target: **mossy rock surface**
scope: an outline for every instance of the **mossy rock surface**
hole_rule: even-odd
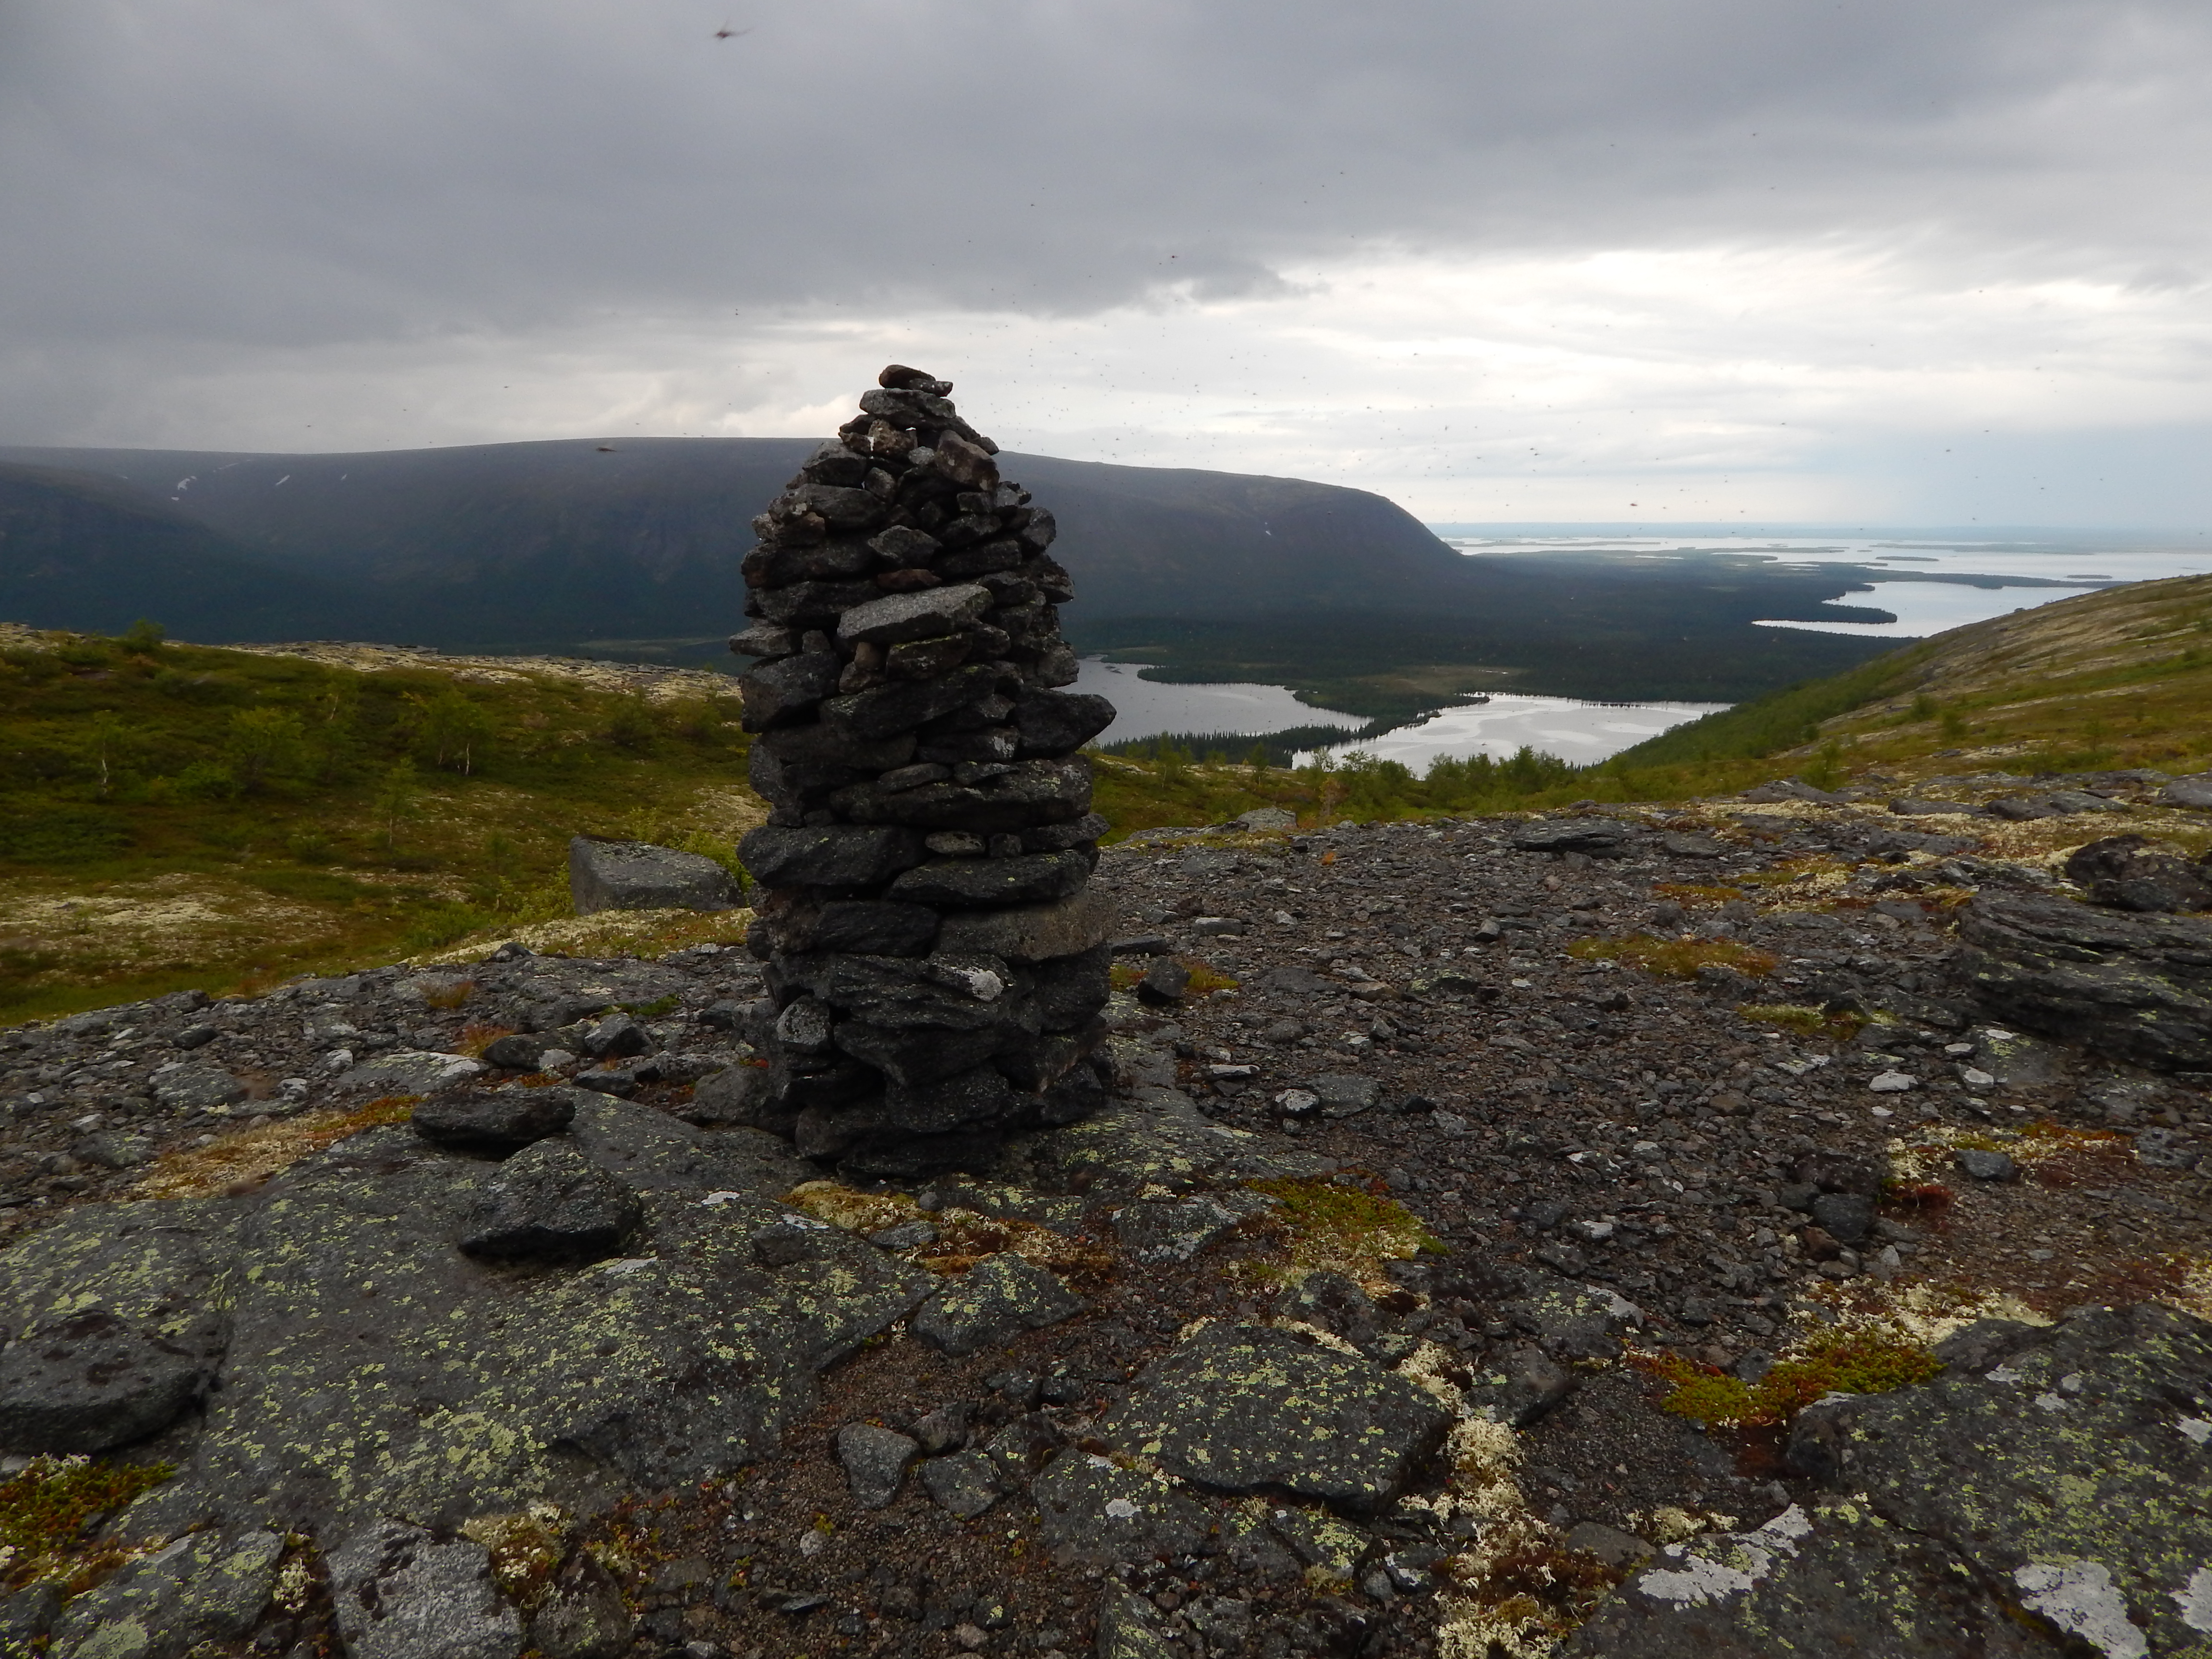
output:
[[[174,1532],[210,1519],[228,1526],[273,1525],[337,1538],[393,1511],[441,1527],[542,1501],[588,1512],[624,1491],[668,1487],[726,1474],[775,1449],[787,1425],[811,1405],[813,1376],[914,1309],[936,1282],[860,1241],[837,1234],[819,1257],[775,1268],[761,1265],[750,1236],[788,1213],[774,1198],[810,1173],[778,1143],[749,1130],[708,1134],[640,1106],[592,1096],[568,1132],[576,1151],[640,1194],[645,1219],[620,1258],[578,1267],[479,1263],[456,1248],[477,1193],[500,1165],[434,1147],[401,1126],[371,1131],[301,1161],[247,1200],[86,1206],[0,1259],[0,1307],[19,1311],[107,1305],[156,1327],[222,1310],[229,1329],[220,1385],[176,1480],[140,1501],[125,1523],[133,1535]]]
[[[1447,1414],[1413,1383],[1360,1357],[1317,1345],[1298,1334],[1266,1327],[1213,1325],[1204,1328],[1145,1370],[1131,1398],[1109,1418],[1104,1432],[1115,1447],[1203,1486],[1228,1492],[1282,1492],[1359,1513],[1371,1511],[1399,1494],[1437,1449],[1450,1424]]]
[[[1837,1495],[1807,1510],[1791,1509],[1755,1533],[1713,1536],[1666,1551],[1566,1646],[1566,1655],[1732,1659],[1732,1656],[1841,1653],[1979,1656],[2100,1654],[2112,1659],[2212,1655],[2212,1325],[2156,1303],[2081,1314],[2015,1346],[1996,1363],[1957,1370],[1924,1385],[1828,1401],[1800,1415],[1792,1444],[1816,1441]]]

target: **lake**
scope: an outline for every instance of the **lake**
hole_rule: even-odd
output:
[[[1172,733],[1224,733],[1255,736],[1303,726],[1333,726],[1358,730],[1369,723],[1358,715],[1304,705],[1285,687],[1255,684],[1176,684],[1139,678],[1143,665],[1109,662],[1096,657],[1081,659],[1074,691],[1105,696],[1117,708],[1117,720],[1094,741],[1103,744]]]
[[[1454,708],[1376,738],[1329,748],[1331,754],[1352,747],[1407,764],[1419,773],[1437,755],[1508,757],[1525,744],[1581,764],[1594,763],[1673,726],[1728,705],[1680,702],[1610,704],[1534,696],[1498,695],[1486,704]],[[1108,743],[1172,733],[1218,732],[1254,736],[1317,724],[1356,730],[1368,724],[1359,715],[1302,704],[1284,687],[1254,684],[1175,684],[1140,678],[1141,665],[1083,659],[1074,690],[1105,696],[1116,705],[1118,718],[1097,741]]]
[[[1376,757],[1400,762],[1419,775],[1439,756],[1462,757],[1485,753],[1503,759],[1525,745],[1580,765],[1592,764],[1675,726],[1730,706],[1720,703],[1656,702],[1631,704],[1594,703],[1547,696],[1499,694],[1483,705],[1448,708],[1422,720],[1354,744],[1331,746],[1326,752],[1337,756],[1355,748]]]

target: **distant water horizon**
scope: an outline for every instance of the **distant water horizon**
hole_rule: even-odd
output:
[[[1553,524],[1440,524],[1427,527],[1467,557],[1595,556],[1633,562],[1717,555],[1759,559],[1780,570],[1839,567],[1863,587],[1829,602],[1838,607],[1887,610],[1895,621],[1759,619],[1759,626],[1875,638],[1917,639],[2115,585],[2212,572],[2212,532],[2037,529],[2026,527],[1871,529],[1832,526],[1614,526]]]

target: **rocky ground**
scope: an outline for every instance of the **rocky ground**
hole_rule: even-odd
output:
[[[1157,832],[1105,853],[1094,882],[1121,914],[1114,1105],[1086,1123],[1016,1137],[999,1169],[908,1189],[845,1181],[724,1117],[759,972],[742,951],[702,947],[651,963],[501,952],[475,965],[377,970],[214,1004],[190,994],[0,1034],[0,1443],[175,1467],[83,1546],[23,1520],[68,1468],[13,1458],[0,1644],[51,1629],[57,1653],[587,1656],[1521,1654],[2023,1653],[2212,1652],[2212,1369],[2205,1302],[2212,922],[2081,902],[2063,854],[2114,829],[2194,834],[2204,820],[2138,775],[1954,781],[1902,804],[1786,787],[1689,808],[1322,830]],[[1684,1381],[1750,1383],[1840,1344],[1874,1339],[1935,1379],[1761,1425],[1709,1427],[1661,1405]]]

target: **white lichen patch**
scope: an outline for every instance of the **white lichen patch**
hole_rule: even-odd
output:
[[[327,931],[328,920],[322,912],[272,897],[256,888],[204,875],[174,872],[141,881],[104,883],[86,890],[26,881],[0,884],[0,933],[15,949],[50,953],[67,963],[142,970],[192,967],[227,947],[254,939],[307,939]]]
[[[2023,1604],[2065,1632],[2087,1643],[2110,1659],[2148,1659],[2150,1650],[2144,1633],[2129,1619],[2127,1605],[2108,1568],[2100,1563],[2084,1559],[2056,1563],[2031,1563],[2016,1569],[2012,1577],[2023,1594]]]
[[[2000,1319],[2047,1328],[2056,1321],[2010,1293],[1990,1291],[1968,1292],[1927,1281],[1885,1285],[1875,1280],[1851,1280],[1848,1289],[1825,1282],[1810,1287],[1806,1298],[1826,1304],[1835,1319],[1836,1330],[1887,1335],[1929,1347],[1959,1330],[1982,1320]]]
[[[2181,1590],[2171,1592],[2172,1600],[2178,1604],[2183,1623],[2190,1629],[2202,1632],[2212,1632],[2212,1566],[2198,1567]]]
[[[489,948],[512,939],[538,953],[592,957],[636,956],[650,957],[703,944],[740,944],[755,914],[748,908],[702,912],[685,909],[611,910],[487,932],[453,946],[407,959],[415,967],[467,963],[481,960]]]
[[[1647,1571],[1636,1583],[1639,1594],[1681,1607],[1702,1606],[1751,1590],[1782,1562],[1796,1555],[1799,1541],[1810,1533],[1813,1525],[1800,1506],[1794,1504],[1759,1528],[1747,1534],[1723,1534],[1709,1540],[1703,1551],[1694,1552],[1681,1545],[1670,1546],[1662,1559],[1669,1564]]]

